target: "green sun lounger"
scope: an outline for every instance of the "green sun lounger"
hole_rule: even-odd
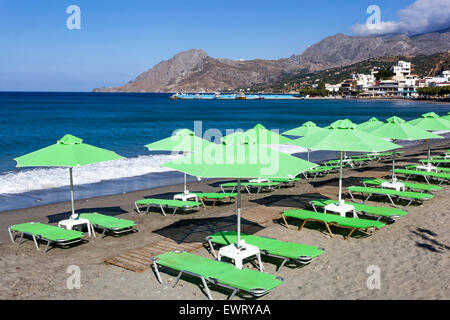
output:
[[[414,201],[421,203],[434,197],[434,195],[426,193],[406,191],[399,191],[392,189],[387,189],[366,187],[356,186],[353,186],[346,188],[354,201],[356,201],[352,193],[360,193],[363,195],[368,194],[367,198],[363,200],[365,202],[374,195],[385,196],[389,199],[393,206],[398,206],[394,203],[393,198],[400,199],[404,199],[410,202],[406,203],[406,207],[410,205]]]
[[[78,218],[83,218],[89,220],[89,223],[95,227],[102,230],[102,236],[106,236],[107,232],[115,235],[124,233],[129,232],[135,232],[136,230],[134,227],[137,223],[131,220],[123,219],[112,216],[96,213],[80,213]]]
[[[45,253],[49,249],[49,245],[52,244],[62,247],[65,247],[76,243],[81,242],[84,235],[82,232],[74,230],[67,230],[63,228],[55,226],[39,223],[33,222],[29,222],[31,223],[26,223],[14,225],[8,228],[9,234],[12,242],[15,243],[15,237],[20,234],[20,239],[18,244],[20,245],[23,239],[23,235],[27,235],[31,236],[34,242],[36,249],[40,251],[38,241],[43,241],[47,242],[45,249]]]
[[[361,214],[369,216],[375,216],[379,221],[382,217],[394,220],[409,213],[407,211],[395,208],[380,207],[376,206],[372,206],[350,202],[345,202],[345,204],[352,205],[359,216]],[[330,204],[338,204],[338,200],[326,199],[320,199],[316,200],[310,201],[310,205],[313,207],[314,211],[318,212],[316,207],[324,207]]]
[[[318,166],[306,171],[302,173],[307,180],[308,176],[313,177],[314,180],[317,176],[323,176],[329,173],[336,171],[335,169],[339,167],[335,165],[331,165],[327,166]]]
[[[135,202],[135,206],[138,212],[141,213],[139,209],[140,205],[148,207],[147,208],[145,213],[148,213],[151,206],[155,206],[160,207],[163,215],[166,216],[164,208],[172,208],[174,216],[178,209],[185,211],[189,211],[198,209],[201,204],[200,202],[192,201],[185,201],[165,199],[143,199]]]
[[[438,165],[436,166],[442,165],[446,165],[450,164],[450,159],[438,159],[434,158],[436,159],[430,159],[429,161],[426,159],[419,160],[424,164],[427,164],[429,162],[431,164]]]
[[[300,232],[308,221],[316,221],[324,223],[329,233],[332,238],[334,237],[332,231],[331,233],[330,224],[341,228],[345,228],[350,229],[349,234],[345,237],[346,241],[356,230],[365,234],[370,235],[374,229],[379,229],[385,226],[385,224],[379,221],[346,217],[334,214],[320,213],[312,211],[300,209],[289,209],[282,212],[281,216],[287,228],[288,228],[288,224],[286,218],[287,217],[299,219],[304,221],[298,229]]]
[[[280,184],[279,182],[241,182],[241,188],[245,188],[246,191],[250,194],[251,194],[250,189],[253,188],[257,188],[257,195],[263,188],[272,189]],[[232,188],[231,193],[233,193],[234,192],[236,188],[238,183],[233,182],[231,183],[225,183],[220,185],[221,188],[224,193],[226,193],[225,188]]]
[[[201,202],[204,207],[206,207],[205,205],[205,201],[213,201],[213,207],[215,206],[217,202],[222,202],[226,201],[230,203],[237,195],[237,193],[195,193],[197,197]]]
[[[413,190],[417,190],[421,192],[432,192],[442,190],[443,188],[439,186],[427,184],[414,183],[406,182],[402,182],[404,185],[406,189]],[[388,180],[380,179],[362,179],[364,186],[371,185],[381,186],[384,182],[388,182]]]
[[[282,259],[282,262],[277,269],[277,271],[283,267],[287,261],[291,260],[296,263],[302,265],[308,264],[315,258],[324,253],[324,249],[320,249],[314,246],[313,246],[290,242],[286,242],[271,238],[251,235],[241,233],[241,238],[248,244],[258,247],[262,255]],[[223,245],[226,246],[237,242],[237,233],[234,231],[222,231],[224,232],[219,232],[207,237],[206,240],[207,241],[212,254],[217,257],[214,250],[213,244]]]
[[[340,162],[340,160],[336,159],[332,160],[330,160],[325,162],[324,164],[327,166],[339,166]],[[348,166],[353,167],[353,163],[352,159],[346,158],[348,159],[343,159],[343,166]]]
[[[208,283],[232,290],[232,294],[227,299],[231,299],[240,291],[248,293],[256,298],[264,295],[283,283],[283,278],[250,269],[238,269],[229,263],[213,260],[185,252],[175,251],[158,255],[153,258],[153,265],[156,276],[159,282],[162,283],[158,266],[166,267],[178,271],[178,275],[173,285],[175,287],[182,275],[185,274],[200,278],[209,300],[213,300],[208,286]]]
[[[436,167],[435,171],[436,170],[438,172],[446,173],[450,173],[450,168],[444,167]],[[405,169],[412,170],[419,170],[416,168],[420,165],[405,165]]]
[[[439,181],[439,185],[441,185],[444,181],[448,183],[450,179],[450,173],[434,172],[422,171],[418,170],[398,169],[394,169],[394,173],[397,174],[401,174],[405,175],[407,181],[413,176],[420,177],[424,178],[427,183],[430,184],[432,183],[429,181],[433,179]]]
[[[268,180],[270,181],[268,182],[275,183],[273,182],[282,184],[280,185],[290,186],[294,186],[296,182],[300,180],[300,178],[272,178]]]

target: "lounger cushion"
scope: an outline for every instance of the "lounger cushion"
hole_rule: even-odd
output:
[[[324,253],[324,251],[314,246],[306,245],[297,243],[280,241],[280,240],[245,234],[241,233],[241,239],[245,240],[246,243],[257,247],[261,250],[273,255],[294,259],[298,259],[298,257],[303,256],[314,258]],[[237,242],[237,234],[234,230],[229,232],[219,232],[212,235],[210,237],[211,242],[223,245],[228,245]]]
[[[300,209],[289,209],[282,212],[285,217],[291,217],[301,219],[303,220],[308,219],[313,219],[323,221],[329,223],[335,223],[339,225],[348,227],[361,229],[374,228],[380,228],[386,226],[382,222],[364,219],[353,218],[347,217],[343,217],[339,215],[332,214],[318,213],[317,212]]]
[[[136,225],[135,221],[124,219],[97,213],[82,213],[78,216],[81,218],[88,219],[91,224],[96,225],[102,228],[114,230],[121,230],[125,229],[130,228]]]
[[[416,170],[398,169],[394,169],[394,173],[399,174],[411,175],[415,175],[428,176],[437,178],[450,180],[450,174],[447,173],[437,172],[420,171]]]
[[[399,196],[405,198],[420,200],[425,200],[430,199],[434,197],[434,195],[426,193],[415,192],[407,191],[398,191],[393,189],[389,189],[375,188],[355,186],[351,186],[346,189],[352,192],[358,192],[366,194],[378,194],[394,196]]]
[[[243,182],[242,181],[241,186],[262,187],[269,187],[279,185],[279,183],[277,182],[259,182],[261,183],[253,182]],[[223,187],[233,187],[237,186],[238,183],[225,183],[220,185]]]
[[[30,222],[32,223],[26,223],[14,225],[10,227],[11,230],[16,232],[32,234],[32,235],[40,237],[44,239],[57,242],[66,241],[70,241],[80,239],[85,235],[82,232],[74,230],[67,230],[63,228],[40,223]]]
[[[442,190],[443,188],[439,186],[435,186],[433,185],[416,183],[404,182],[402,181],[406,188],[410,189],[428,191],[435,191]],[[378,179],[362,179],[362,181],[366,184],[376,185],[380,185],[385,182],[388,182],[388,180]]]
[[[254,289],[263,289],[269,291],[283,283],[273,275],[249,269],[237,269],[231,264],[213,260],[185,252],[175,253],[177,252],[169,252],[157,256],[157,263],[164,266],[180,271],[188,271],[202,276],[206,278],[218,279],[220,283],[249,292]]]
[[[220,199],[236,197],[237,195],[237,193],[194,193],[196,194],[198,198],[215,199]]]
[[[407,211],[395,208],[380,207],[361,204],[349,202],[345,202],[345,204],[352,205],[357,212],[365,212],[366,214],[373,215],[388,217],[397,216],[403,216],[409,213]],[[324,207],[330,204],[337,204],[339,200],[325,199],[312,200],[310,204],[314,204],[315,206]]]
[[[143,200],[138,200],[137,199],[136,204],[141,205],[159,205],[173,207],[179,208],[200,206],[202,204],[201,203],[194,201],[182,201],[178,200],[162,199],[141,199]]]

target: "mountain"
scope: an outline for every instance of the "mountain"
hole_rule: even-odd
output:
[[[240,61],[210,57],[204,50],[194,49],[181,52],[167,61],[163,61],[141,74],[134,80],[122,86],[106,88],[95,88],[95,92],[203,92],[226,91],[252,87],[291,78],[300,72],[312,72],[349,65],[370,59],[382,57],[430,55],[450,51],[450,30],[441,31],[412,36],[401,34],[381,36],[349,36],[341,33],[324,39],[308,48],[301,54],[278,60],[264,60],[260,59]]]

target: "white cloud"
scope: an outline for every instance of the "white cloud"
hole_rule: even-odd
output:
[[[399,11],[398,13],[399,21],[381,21],[378,23],[372,23],[356,24],[351,28],[354,33],[360,35],[375,35],[393,33],[399,33],[416,34],[423,33],[445,29],[450,27],[450,0],[417,0],[408,7]],[[383,14],[383,8],[381,8],[381,18]]]

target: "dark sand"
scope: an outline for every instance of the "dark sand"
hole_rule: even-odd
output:
[[[334,227],[335,237],[331,238],[320,225],[308,225],[299,233],[293,223],[288,230],[279,223],[280,211],[289,208],[305,208],[310,200],[321,197],[337,198],[338,174],[331,174],[322,178],[302,180],[291,188],[282,188],[258,194],[243,194],[243,227],[253,225],[253,230],[256,234],[325,248],[325,253],[310,264],[301,268],[285,267],[277,273],[285,279],[284,283],[262,299],[450,299],[450,293],[448,272],[450,265],[449,203],[450,187],[445,184],[443,190],[435,193],[435,198],[420,206],[409,206],[408,215],[364,238],[357,233],[348,240],[344,240],[342,231]],[[0,299],[207,299],[195,280],[184,277],[174,289],[168,284],[175,278],[173,273],[162,272],[163,284],[158,283],[151,269],[138,273],[104,263],[104,259],[122,254],[129,250],[145,246],[152,247],[176,237],[179,245],[192,244],[194,254],[212,258],[206,249],[202,247],[195,233],[202,234],[225,229],[234,230],[236,203],[204,208],[194,213],[164,217],[158,212],[151,212],[147,215],[138,215],[134,209],[134,201],[146,197],[171,197],[182,190],[182,185],[167,187],[77,201],[75,205],[78,212],[87,211],[114,215],[138,221],[138,232],[117,237],[95,238],[86,238],[87,242],[67,249],[53,248],[46,253],[35,250],[33,241],[24,241],[20,247],[10,241],[7,229],[12,224],[34,221],[54,224],[70,216],[70,203],[60,203],[0,213]],[[391,167],[391,160],[385,160],[359,169],[344,169],[344,186],[359,185],[362,177],[380,177],[388,175]],[[405,155],[397,161],[399,167],[425,157],[427,145],[404,148]],[[70,265],[78,265],[81,271],[81,289],[67,289],[66,282],[70,275],[66,271]],[[381,288],[369,290],[367,286],[367,268],[372,265],[378,266],[381,273]],[[198,183],[189,183],[189,191],[221,192],[215,180]],[[449,147],[448,140],[433,143],[432,154],[439,155]],[[264,260],[265,272],[275,274],[276,266],[273,260]],[[213,289],[212,294],[215,299],[226,299],[226,291]],[[369,201],[371,205],[389,206],[389,204]],[[254,268],[250,263],[244,267]],[[196,229],[190,228],[197,223]]]

